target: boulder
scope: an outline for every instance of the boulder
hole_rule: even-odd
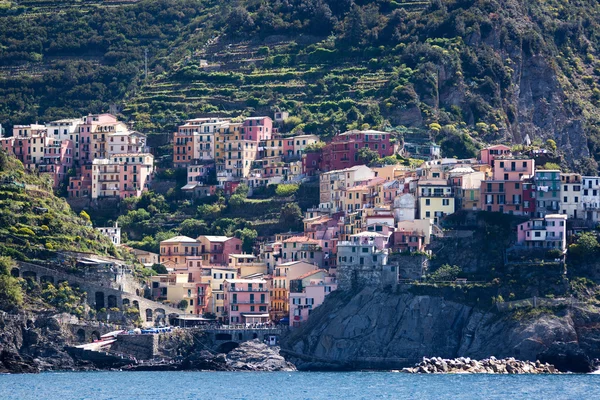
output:
[[[555,367],[560,371],[565,372],[588,373],[594,371],[593,362],[576,343],[572,343],[556,342],[546,350],[538,355],[540,362],[552,364]]]

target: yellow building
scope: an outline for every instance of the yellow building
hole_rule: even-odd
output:
[[[317,270],[319,266],[301,261],[282,263],[274,269],[272,283],[272,291],[270,296],[271,320],[277,320],[289,314],[289,298],[290,280],[297,279],[301,276],[309,272]]]
[[[251,254],[230,254],[228,266],[236,270],[239,277],[243,278],[250,275],[259,274],[266,274],[268,273],[266,264],[259,261],[258,257]]]
[[[163,302],[168,303],[174,307],[179,307],[179,305],[182,300],[187,300],[188,307],[181,312],[188,314],[193,314],[196,306],[195,302],[197,298],[197,293],[196,284],[189,281],[188,273],[170,273],[168,274],[158,275],[150,277],[152,291],[154,297]]]
[[[418,196],[419,215],[421,219],[433,219],[436,224],[445,216],[455,212],[455,200],[452,192],[452,188],[446,179],[419,179],[417,190]]]

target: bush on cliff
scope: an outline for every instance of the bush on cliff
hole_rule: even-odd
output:
[[[8,257],[0,257],[0,309],[10,311],[21,306],[23,302],[23,295],[21,287],[18,280],[10,275],[11,270],[15,265],[14,261]]]

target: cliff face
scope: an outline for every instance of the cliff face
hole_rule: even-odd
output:
[[[24,314],[12,315],[11,316],[0,313],[0,373],[25,373],[38,372],[46,370],[72,370],[76,367],[73,360],[64,350],[64,346],[70,343],[71,335],[63,329],[55,318],[43,316],[39,316],[34,319],[27,318]]]
[[[338,368],[399,368],[413,363],[424,357],[442,357],[446,358],[465,357],[481,359],[493,356],[500,358],[511,357],[526,360],[535,360],[561,343],[568,343],[569,351],[583,351],[590,358],[600,357],[600,314],[597,310],[581,309],[566,310],[555,314],[533,313],[517,319],[514,314],[498,314],[495,310],[483,311],[439,297],[384,293],[367,288],[353,296],[347,293],[333,293],[323,305],[314,311],[309,322],[287,337],[282,347],[299,369]]]

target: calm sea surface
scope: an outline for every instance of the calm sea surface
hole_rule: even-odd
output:
[[[171,399],[384,399],[500,399],[504,400],[523,399],[600,399],[600,375],[519,375],[414,375],[384,372],[322,373],[297,372],[293,373],[270,373],[174,372],[90,372],[86,373],[47,373],[35,375],[0,375],[0,399],[31,399],[48,400],[91,399],[95,400],[112,399],[126,400]]]

